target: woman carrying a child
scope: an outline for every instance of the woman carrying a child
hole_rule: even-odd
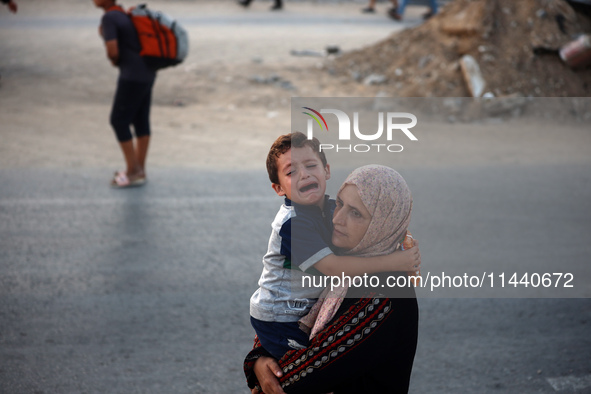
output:
[[[388,295],[379,294],[383,289],[364,289],[352,287],[328,296],[314,309],[318,314],[301,319],[314,330],[308,348],[288,352],[279,360],[270,357],[257,340],[253,349],[245,359],[244,366],[248,384],[253,393],[359,393],[407,393],[416,349],[418,328],[418,307],[413,286],[388,288]],[[393,169],[376,164],[359,168],[349,175],[338,192],[334,219],[333,244],[341,250],[340,254],[367,257],[390,254],[400,247],[407,232],[412,205],[411,193],[404,179]],[[378,274],[383,285],[390,276],[408,275],[402,272]]]

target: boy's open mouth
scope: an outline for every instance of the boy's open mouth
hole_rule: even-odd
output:
[[[303,193],[304,193],[310,190],[316,189],[318,188],[318,184],[317,183],[314,183],[307,185],[301,188],[300,187],[300,192]]]

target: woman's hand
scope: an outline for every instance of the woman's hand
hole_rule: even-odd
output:
[[[275,359],[270,357],[266,357],[262,356],[256,361],[253,368],[256,375],[263,393],[268,394],[285,394],[280,385],[278,379],[283,373],[279,365]],[[261,390],[257,388],[251,390],[252,394],[260,394]]]
[[[418,241],[415,239],[413,240],[414,246],[407,250],[396,252],[392,255],[398,255],[399,260],[396,264],[400,266],[394,271],[416,271],[420,269],[421,259],[420,253],[418,245]]]

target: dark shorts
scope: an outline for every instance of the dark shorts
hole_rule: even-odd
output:
[[[304,348],[308,346],[309,342],[309,335],[302,331],[299,327],[298,322],[267,322],[256,319],[251,316],[251,323],[257,335],[262,346],[271,354],[276,358],[279,359],[287,352],[291,350]]]

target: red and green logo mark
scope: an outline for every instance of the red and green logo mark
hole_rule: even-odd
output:
[[[316,116],[308,112],[302,112],[305,114],[309,116],[315,120],[319,125],[321,128],[322,131],[323,127],[318,118],[319,117],[322,121],[323,122],[325,127],[326,127],[326,131],[328,131],[328,128],[327,123],[323,116],[317,111],[311,108],[307,107],[301,107],[308,110],[314,113]]]

